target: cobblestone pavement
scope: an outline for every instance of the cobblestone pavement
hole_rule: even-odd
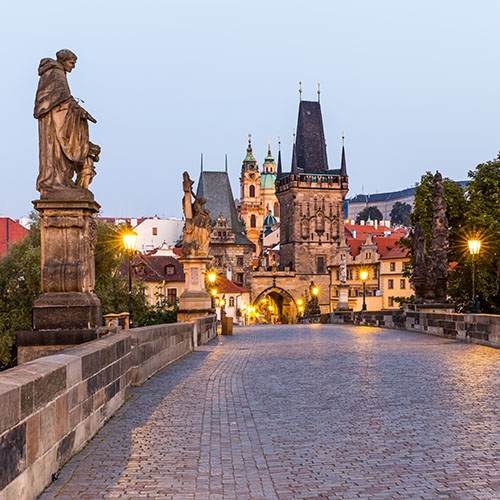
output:
[[[342,499],[500,499],[500,350],[402,331],[336,325],[235,327],[233,337],[221,337],[167,368],[140,387],[93,441],[62,470],[59,477],[40,498],[44,500],[107,499],[243,500]]]

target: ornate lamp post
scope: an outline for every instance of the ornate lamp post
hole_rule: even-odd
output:
[[[468,243],[469,250],[472,258],[472,292],[471,313],[480,313],[480,306],[478,298],[476,292],[476,256],[480,253],[481,241],[477,239],[469,240]]]
[[[132,328],[133,326],[133,306],[132,283],[132,257],[135,251],[137,240],[137,233],[129,227],[122,235],[124,247],[127,252],[128,258],[128,298],[129,320],[129,327]]]
[[[363,287],[363,296],[362,311],[366,311],[367,308],[366,303],[366,281],[368,277],[368,273],[369,274],[367,270],[361,270],[359,274],[362,281]]]
[[[211,296],[211,307],[214,308],[215,304],[215,298],[217,295],[217,290],[215,286],[217,278],[217,273],[214,271],[209,271],[206,275],[206,276],[208,283],[209,292]]]

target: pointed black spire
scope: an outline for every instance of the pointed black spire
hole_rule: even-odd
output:
[[[296,148],[295,156],[296,160],[296,171],[320,174],[328,171],[328,164],[326,151],[326,147],[320,102],[300,101],[297,129]]]
[[[281,155],[281,151],[280,148],[278,152],[277,169],[277,177],[278,179],[282,177],[283,176],[282,167]]]
[[[345,153],[344,140],[344,136],[342,136],[342,149],[341,162],[340,175],[343,176],[347,176],[347,171]]]

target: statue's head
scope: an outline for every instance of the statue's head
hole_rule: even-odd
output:
[[[77,56],[71,51],[67,49],[60,49],[56,54],[57,59],[64,67],[65,71],[70,72],[75,66],[77,60]]]

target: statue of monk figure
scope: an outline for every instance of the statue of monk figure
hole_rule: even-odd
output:
[[[57,52],[57,59],[45,58],[40,61],[38,72],[40,78],[35,100],[34,117],[38,120],[39,132],[39,173],[36,184],[37,190],[41,193],[47,190],[65,188],[87,188],[90,181],[95,174],[92,163],[99,160],[100,147],[89,142],[88,120],[96,124],[95,119],[84,109],[79,105],[76,99],[72,97],[67,80],[66,74],[72,71],[76,64],[77,56],[69,50],[64,49]],[[78,173],[77,182],[73,181],[74,173]]]

